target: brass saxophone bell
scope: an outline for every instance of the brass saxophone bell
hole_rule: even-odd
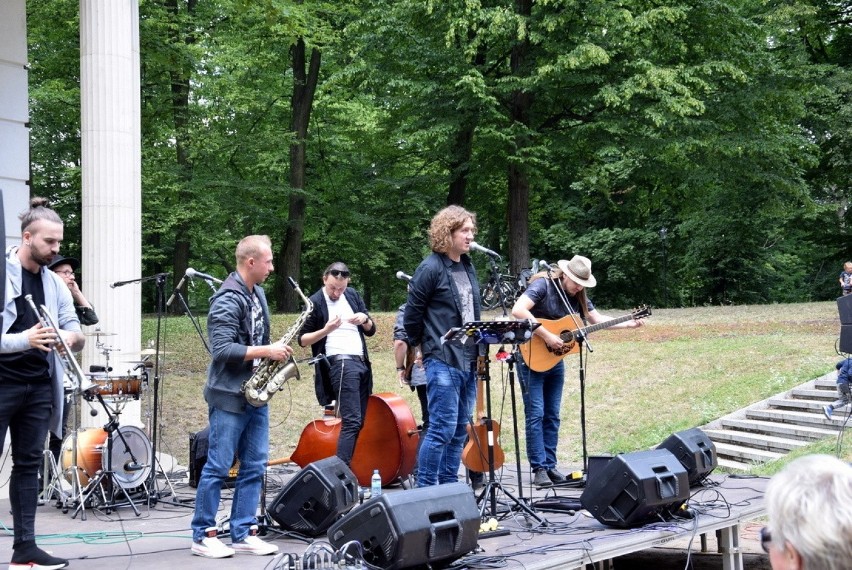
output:
[[[285,382],[289,382],[291,380],[300,380],[300,374],[297,366],[295,361],[291,355],[288,361],[279,374],[283,376],[284,381],[280,383],[282,387]]]

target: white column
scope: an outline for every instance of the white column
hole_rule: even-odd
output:
[[[102,347],[97,347],[95,337],[88,337],[83,360],[86,371],[90,364],[105,364],[103,349],[114,349],[108,354],[115,374],[124,374],[132,366],[123,362],[137,357],[141,348],[141,285],[135,284],[112,288],[114,282],[141,278],[141,128],[138,0],[80,0],[82,181],[82,291],[93,304],[100,319],[99,329],[115,335],[101,337]],[[122,425],[142,425],[139,402],[135,402],[125,407],[120,419]],[[92,405],[100,414],[94,418],[84,410],[82,417],[83,426],[102,426],[108,418],[98,403]],[[86,327],[84,332],[92,332],[95,327]]]
[[[18,215],[27,209],[29,201],[29,129],[27,49],[25,0],[1,0],[0,5],[0,189],[3,193],[6,245],[19,244],[21,235]]]

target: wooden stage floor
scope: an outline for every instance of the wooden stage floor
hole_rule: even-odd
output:
[[[707,485],[693,488],[688,504],[695,518],[656,523],[625,530],[604,527],[583,510],[565,510],[578,500],[583,489],[535,490],[530,487],[528,467],[524,466],[522,493],[534,516],[512,507],[515,503],[498,493],[496,516],[502,535],[478,539],[479,549],[456,560],[453,568],[577,568],[615,558],[614,568],[683,568],[691,561],[695,568],[769,568],[754,538],[759,523],[750,522],[764,514],[763,495],[767,479],[712,474]],[[195,489],[177,478],[181,473],[168,479],[158,478],[159,498],[150,504],[143,493],[137,502],[141,514],[137,517],[128,505],[108,512],[86,508],[86,520],[63,511],[50,503],[40,506],[37,516],[38,543],[43,548],[71,560],[71,568],[94,570],[180,568],[184,570],[215,568],[268,569],[289,567],[285,557],[239,555],[230,559],[210,560],[190,555],[190,525]],[[314,539],[312,544],[273,533],[265,537],[279,545],[280,552],[300,558],[307,552],[322,552],[327,544],[325,536]],[[271,503],[298,468],[279,466],[268,470],[267,504]],[[0,499],[0,522],[5,526],[0,542],[0,564],[7,565],[11,554],[9,499]],[[502,487],[519,497],[515,465],[507,464],[498,474]],[[230,508],[230,491],[224,491],[223,520]],[[642,567],[641,561],[649,552],[661,554]],[[491,500],[477,503],[491,516]],[[384,490],[388,493],[406,493],[402,486]],[[325,566],[308,564],[300,567],[321,569]],[[327,568],[345,568],[335,564]]]

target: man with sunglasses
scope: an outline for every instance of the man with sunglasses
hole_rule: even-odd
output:
[[[309,298],[313,305],[313,310],[300,331],[298,341],[300,346],[311,346],[313,356],[326,355],[315,367],[315,386],[317,398],[321,405],[328,406],[336,401],[338,415],[342,420],[336,455],[346,464],[350,464],[356,443],[365,418],[368,400],[372,391],[373,379],[365,337],[375,335],[376,327],[368,312],[363,300],[356,290],[349,286],[351,273],[344,262],[335,262],[328,266],[322,275],[323,286]]]

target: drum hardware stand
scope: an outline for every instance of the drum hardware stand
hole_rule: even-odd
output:
[[[108,513],[119,505],[115,502],[116,494],[116,487],[118,487],[137,517],[142,515],[127,491],[120,483],[113,469],[113,433],[117,433],[120,440],[129,454],[135,469],[143,469],[145,466],[139,464],[124,436],[119,429],[119,422],[117,416],[121,413],[117,409],[112,411],[98,392],[95,396],[106,412],[109,420],[103,427],[107,434],[106,441],[106,449],[102,452],[107,454],[107,468],[99,470],[94,478],[90,480],[82,491],[82,496],[72,518],[76,518],[77,513],[83,510],[86,501],[90,499],[95,492],[100,489],[105,508]],[[106,478],[110,486],[108,498],[107,490],[102,487]],[[147,487],[143,482],[143,486],[147,493]]]
[[[83,486],[80,479],[80,469],[78,465],[79,402],[81,394],[79,383],[72,379],[73,386],[70,394],[65,396],[71,398],[71,414],[73,421],[70,436],[71,465],[61,470],[50,449],[45,449],[45,482],[48,465],[51,473],[51,479],[50,484],[45,486],[43,493],[44,500],[49,500],[51,491],[56,491],[59,496],[56,504],[58,508],[62,508],[63,513],[67,513],[71,505],[76,502],[82,506],[83,502]],[[65,492],[63,480],[66,473],[68,473],[70,484],[70,490]],[[61,464],[64,449],[65,437],[60,447],[60,455],[59,460]],[[86,520],[85,509],[81,509],[81,520]]]

